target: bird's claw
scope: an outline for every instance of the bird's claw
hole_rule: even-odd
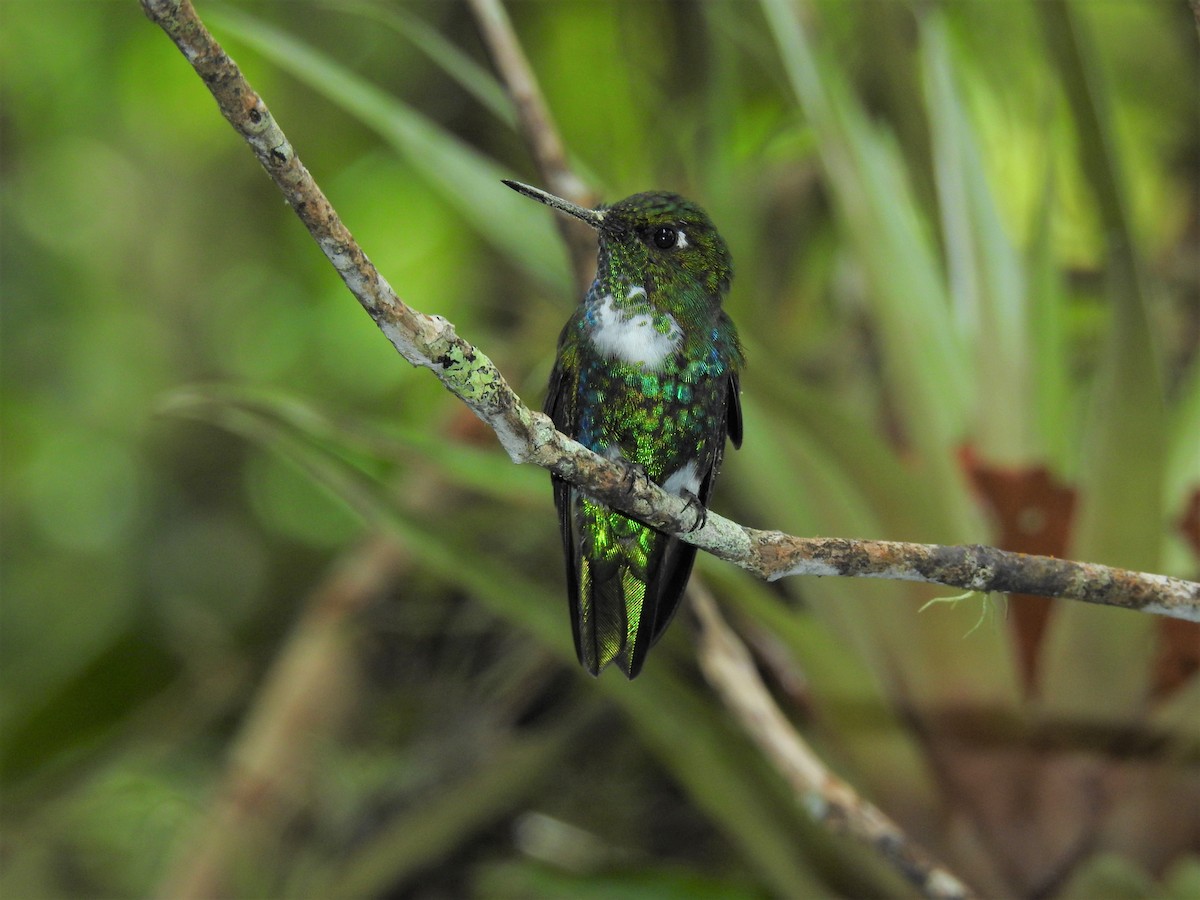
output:
[[[682,495],[686,502],[684,513],[694,508],[698,511],[696,522],[687,531],[687,533],[692,533],[703,528],[707,520],[707,509],[701,502],[697,495],[690,491],[684,490]]]
[[[632,493],[635,489],[639,479],[648,486],[650,482],[645,466],[639,463],[624,461],[626,472],[622,484],[622,491],[626,493]]]

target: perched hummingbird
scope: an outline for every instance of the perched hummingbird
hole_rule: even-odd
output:
[[[626,463],[667,490],[707,507],[727,439],[740,447],[742,428],[738,378],[743,356],[734,325],[720,306],[732,279],[732,261],[723,239],[702,209],[678,195],[660,192],[638,193],[609,206],[587,209],[530,186],[505,180],[508,187],[590,224],[598,233],[599,253],[595,280],[561,333],[544,409],[558,429],[599,454]],[[649,648],[665,631],[684,593],[696,553],[695,547],[613,511],[555,476],[553,486],[564,546],[574,638],[579,661],[594,676],[614,660],[630,680],[639,673]]]

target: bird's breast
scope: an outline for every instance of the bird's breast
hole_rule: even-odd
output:
[[[589,342],[600,356],[639,366],[648,371],[659,371],[678,351],[683,339],[683,332],[675,318],[669,313],[656,310],[646,302],[646,291],[642,286],[635,285],[628,288],[623,302],[618,302],[611,293],[605,294],[589,306],[584,320]]]

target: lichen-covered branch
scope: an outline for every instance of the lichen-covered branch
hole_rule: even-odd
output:
[[[926,582],[981,592],[1025,594],[1067,599],[1157,614],[1200,622],[1200,583],[1166,576],[1056,558],[1004,551],[985,545],[948,546],[900,542],[797,537],[776,532],[745,529],[753,546],[744,567],[771,581],[791,575],[832,575]]]
[[[485,354],[457,335],[450,321],[416,311],[401,300],[363,252],[302,163],[263,102],[198,18],[189,0],[141,0],[147,15],[169,35],[212,93],[223,115],[244,139],[356,298],[403,357],[413,365],[428,368],[494,430],[513,462],[537,464],[590,493],[594,498],[767,579],[801,574],[876,577],[929,582],[978,591],[1008,591],[1084,601],[1200,621],[1200,584],[1163,576],[1012,553],[980,546],[956,547],[825,538],[805,538],[744,527],[713,513],[701,517],[688,503],[556,431],[547,416],[526,408]]]
[[[691,585],[692,607],[700,621],[699,660],[705,675],[750,736],[790,786],[796,798],[817,821],[835,831],[851,836],[875,850],[927,898],[966,898],[973,895],[963,882],[914,843],[896,823],[856,792],[852,786],[831,772],[787,720],[766,689],[747,649],[723,620],[711,595]]]

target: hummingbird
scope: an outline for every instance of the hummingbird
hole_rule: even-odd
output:
[[[585,222],[597,231],[599,251],[595,279],[561,332],[544,409],[558,429],[602,456],[623,463],[667,490],[706,509],[723,456],[727,436],[737,448],[743,439],[738,374],[745,361],[734,324],[721,307],[734,271],[725,242],[701,207],[671,192],[642,192],[592,210],[519,182],[504,180],[507,187]],[[598,503],[562,479],[551,476],[564,547],[572,628],[578,660],[594,676],[614,661],[630,680],[640,672],[648,651],[666,629],[683,597],[697,548]]]

